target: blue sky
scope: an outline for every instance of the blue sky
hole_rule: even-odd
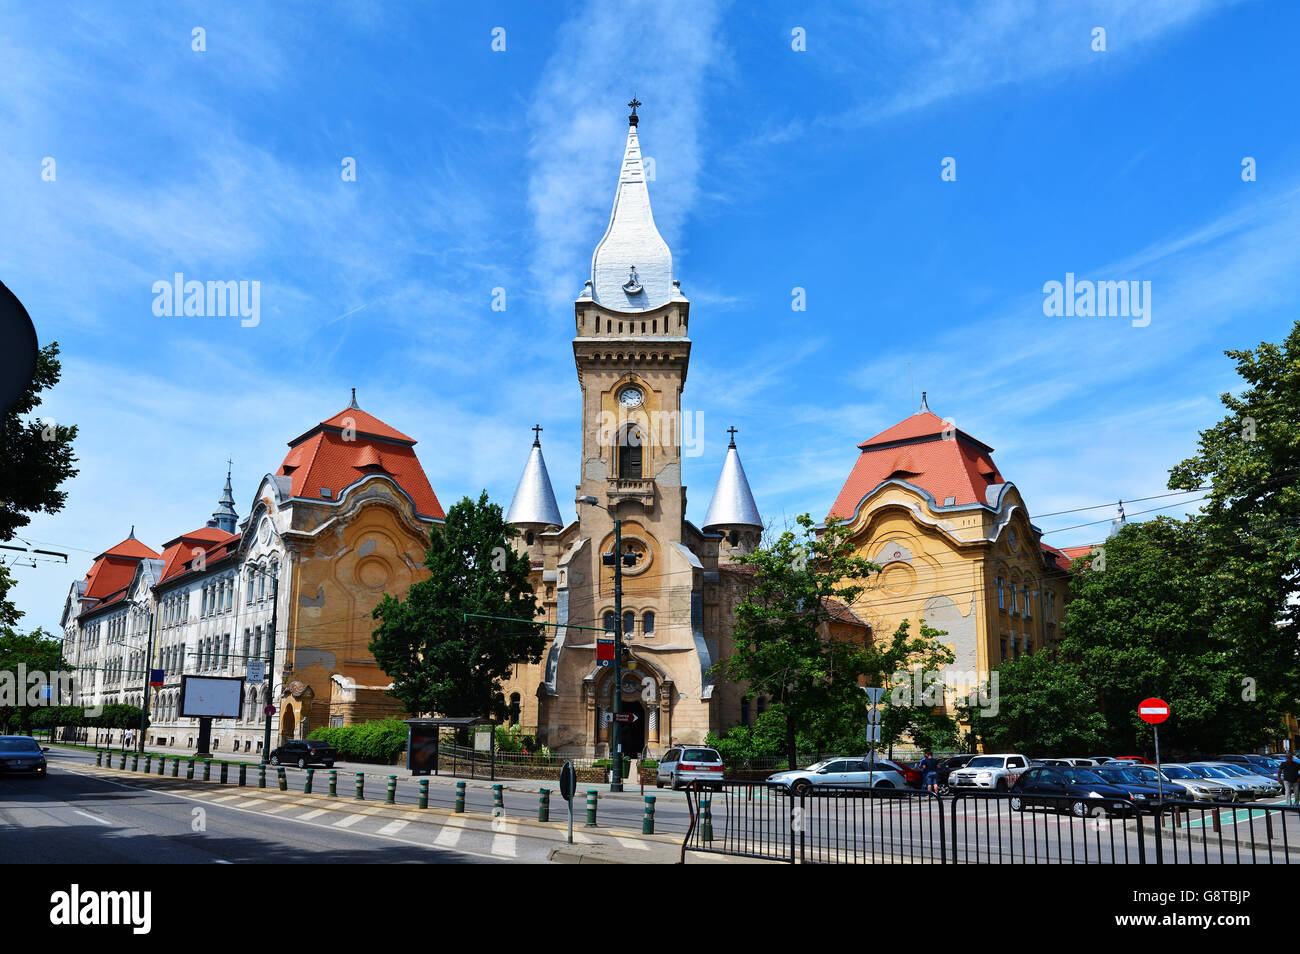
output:
[[[25,537],[68,550],[70,564],[15,569],[24,623],[55,628],[68,584],[131,528],[154,547],[211,515],[231,456],[241,517],[261,476],[278,468],[288,440],[344,407],[355,385],[362,407],[420,440],[416,449],[444,506],[482,488],[507,505],[537,423],[565,518],[578,474],[580,401],[572,361],[573,307],[610,211],[632,92],[642,100],[641,147],[655,161],[654,210],[691,308],[693,355],[684,404],[704,417],[703,455],[684,460],[691,519],[701,520],[733,425],[761,511],[778,525],[806,510],[824,516],[865,439],[914,411],[924,389],[932,410],[996,448],[995,459],[1037,514],[1162,493],[1170,467],[1193,451],[1198,430],[1221,417],[1217,394],[1238,385],[1224,350],[1282,338],[1293,324],[1300,271],[1300,139],[1295,130],[1297,5],[1284,2],[738,4],[594,1],[558,4],[234,4],[214,12],[192,4],[5,5],[1,10],[0,276],[29,308],[42,342],[61,342],[65,378],[42,411],[79,428],[80,469],[63,514],[35,519]],[[1152,322],[1044,316],[1042,285],[1066,276],[1152,282]],[[260,281],[262,320],[154,316],[152,284],[178,272],[202,280]],[[1099,510],[1039,520],[1045,531],[1111,516]],[[1058,546],[1097,540],[1105,525],[1047,535]],[[1257,160],[1258,181],[1241,181],[1245,156]],[[957,181],[941,181],[943,157],[956,159]],[[806,289],[807,311],[791,310],[793,288]],[[356,159],[356,182],[340,176],[344,156]],[[506,289],[506,311],[491,310],[495,287]],[[1092,50],[1094,27],[1106,29],[1106,51]],[[206,51],[192,50],[193,28],[205,30]],[[491,49],[495,27],[505,29],[505,51]],[[41,178],[44,158],[55,159],[55,181]]]

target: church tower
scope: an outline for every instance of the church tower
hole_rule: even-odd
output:
[[[707,511],[702,529],[707,533],[720,533],[723,538],[719,545],[720,558],[727,560],[752,552],[759,544],[763,528],[763,523],[751,490],[735,444],[736,429],[732,427],[728,432],[731,438],[721,472]]]
[[[207,526],[220,529],[228,533],[235,533],[238,518],[234,506],[233,491],[231,481],[231,471],[228,466],[228,473],[222,495],[219,500],[217,510],[212,514],[212,518],[207,522]]]

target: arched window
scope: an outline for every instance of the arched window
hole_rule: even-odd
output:
[[[766,710],[766,698],[761,696],[757,700],[757,715],[761,717]]]
[[[623,618],[623,635],[629,637],[633,635],[635,630],[635,617],[634,613],[629,611],[624,613]]]
[[[612,635],[616,629],[616,624],[617,616],[612,612],[608,612],[604,614],[603,626],[606,632]]]
[[[643,637],[648,639],[654,637],[655,617],[655,613],[651,611],[643,614],[642,626],[643,630]]]
[[[638,479],[643,476],[642,433],[638,427],[630,427],[625,430],[619,443],[618,456],[618,476],[622,479]]]
[[[519,693],[513,693],[510,697],[509,709],[510,717],[510,721],[512,725],[518,725],[520,721],[521,711],[521,698]]]

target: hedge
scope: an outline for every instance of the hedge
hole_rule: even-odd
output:
[[[383,720],[356,724],[347,726],[319,728],[310,733],[309,738],[325,742],[337,748],[341,760],[388,764],[394,764],[406,751],[408,727],[402,720],[391,718]]]

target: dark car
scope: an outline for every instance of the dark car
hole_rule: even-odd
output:
[[[285,743],[271,752],[270,761],[272,765],[289,764],[303,768],[310,764],[322,764],[327,768],[332,767],[339,756],[336,748],[322,741],[310,740],[293,740]]]
[[[937,771],[938,791],[941,795],[951,794],[951,790],[948,783],[951,772],[967,765],[979,753],[970,753],[950,757],[942,760],[939,764]]]
[[[1263,755],[1257,754],[1243,754],[1241,755],[1221,755],[1211,761],[1230,763],[1240,765],[1249,771],[1253,771],[1271,778],[1276,776],[1277,770],[1271,759]]]
[[[1089,769],[1057,767],[1029,768],[1017,778],[1011,789],[1010,805],[1015,812],[1048,809],[1069,813],[1077,817],[1108,815],[1124,815],[1132,812],[1126,791],[1099,778]]]
[[[1128,793],[1130,798],[1140,807],[1154,811],[1161,802],[1161,795],[1166,800],[1184,798],[1184,792],[1175,786],[1164,786],[1163,791],[1161,787],[1154,782],[1144,779],[1131,769],[1121,764],[1096,767],[1090,770],[1102,780]]]
[[[43,779],[47,778],[47,767],[44,753],[49,749],[40,747],[34,739],[26,736],[0,736],[0,776],[7,777],[25,775]]]

